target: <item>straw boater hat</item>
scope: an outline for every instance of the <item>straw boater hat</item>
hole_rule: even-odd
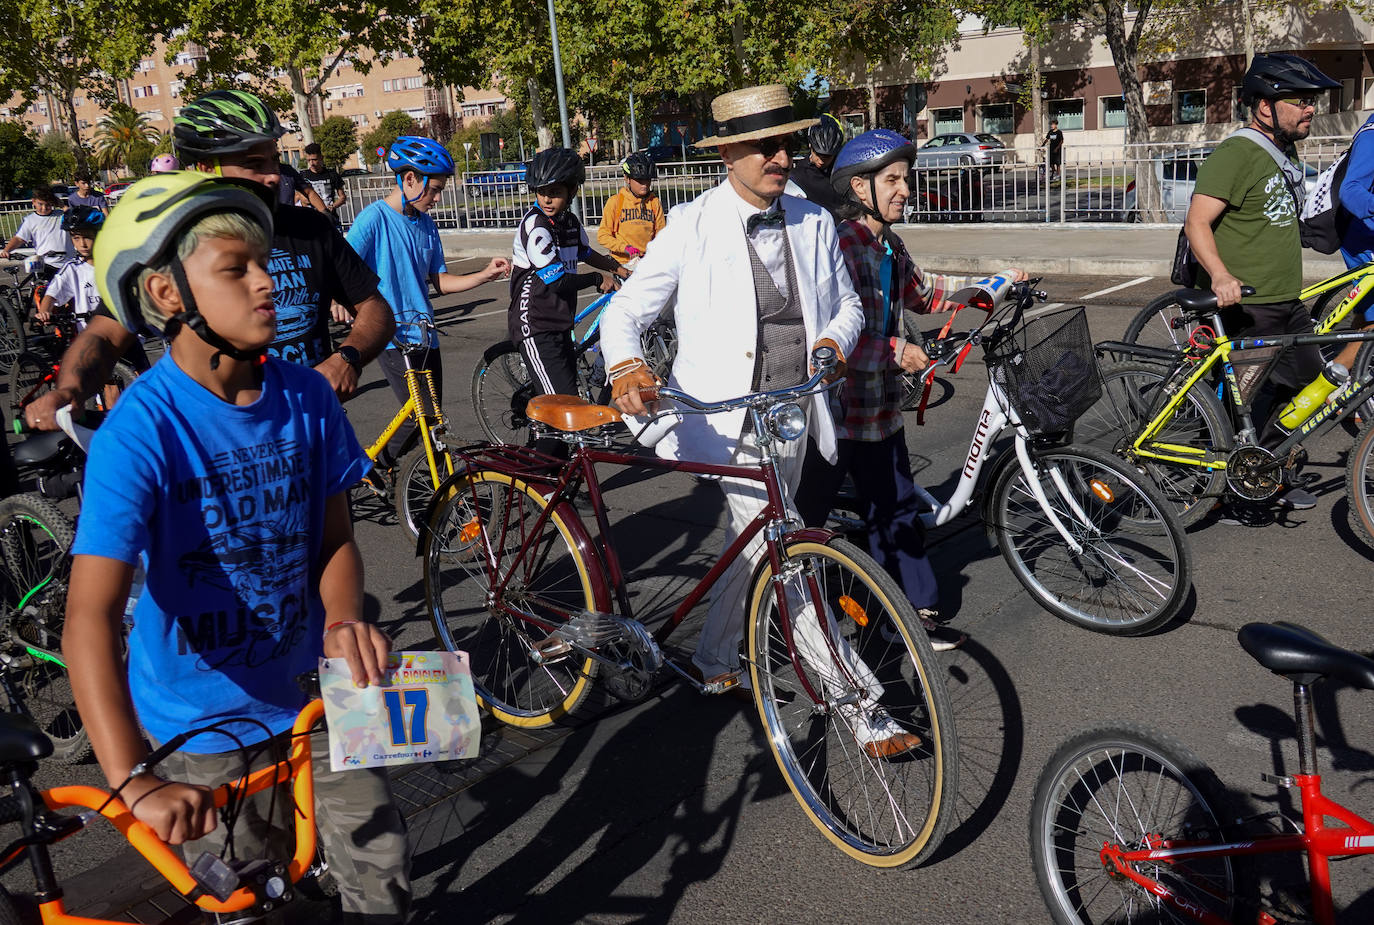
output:
[[[790,97],[785,86],[774,84],[728,92],[712,99],[712,112],[716,134],[696,142],[696,146],[713,146],[785,135],[819,124],[819,118],[796,119]]]

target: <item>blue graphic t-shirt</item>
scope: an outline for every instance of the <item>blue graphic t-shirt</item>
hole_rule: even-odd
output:
[[[151,735],[162,742],[190,728],[234,717],[255,717],[276,734],[288,729],[305,700],[294,679],[315,667],[322,648],[323,610],[318,591],[319,555],[326,499],[358,481],[370,465],[326,379],[311,369],[268,359],[260,399],[245,407],[228,404],[185,375],[169,353],[125,392],[94,438],[85,478],[85,497],[73,554],[102,556],[133,564],[142,554],[147,573],[129,641],[129,683],[138,716]],[[228,751],[236,746],[227,738],[208,734],[194,740],[194,752]],[[249,743],[266,738],[260,728],[241,723],[234,731]]]
[[[447,272],[442,245],[434,220],[423,212],[408,216],[398,213],[383,200],[377,200],[361,211],[351,226],[347,236],[348,242],[380,279],[378,288],[392,308],[397,324],[396,340],[404,343],[423,344],[420,329],[406,324],[420,320],[433,321],[433,309],[429,299],[429,276]],[[437,334],[429,332],[428,346],[438,348]]]

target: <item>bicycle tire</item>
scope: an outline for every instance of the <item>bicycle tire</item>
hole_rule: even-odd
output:
[[[90,754],[90,744],[74,700],[67,671],[59,653],[64,623],[71,548],[75,527],[56,505],[39,495],[27,493],[0,500],[0,554],[5,570],[4,594],[5,638],[0,644],[13,653],[7,668],[29,714],[54,743],[53,758],[68,765],[79,762]]]
[[[1014,457],[997,472],[989,498],[989,515],[995,540],[1014,575],[1042,606],[1067,622],[1108,635],[1138,635],[1152,631],[1172,619],[1182,607],[1190,588],[1191,554],[1181,525],[1156,487],[1119,458],[1092,447],[1075,445],[1032,452],[1039,478],[1057,516],[1083,550],[1074,554],[1041,508]],[[1060,492],[1051,476],[1056,468],[1062,475],[1069,497]],[[1073,513],[1070,497],[1089,520],[1086,524]]]
[[[562,512],[554,511],[538,536],[532,531],[547,501],[529,484],[493,470],[480,470],[458,480],[451,495],[433,514],[422,542],[426,604],[439,646],[469,654],[475,692],[480,703],[503,724],[527,728],[542,728],[568,722],[584,704],[598,670],[596,661],[573,654],[541,664],[533,657],[532,642],[543,639],[562,620],[554,614],[596,610],[593,575]],[[493,571],[504,573],[525,562],[524,572],[512,576],[502,595],[497,594],[490,577]],[[526,607],[531,619],[519,619],[496,610],[501,603]],[[510,562],[528,540],[529,553],[518,562]]]
[[[13,422],[21,417],[23,410],[30,402],[51,389],[55,383],[55,377],[46,383],[42,380],[53,371],[53,364],[47,357],[32,351],[25,351],[17,356],[11,364],[7,373],[9,413],[6,430],[11,433]]]
[[[518,347],[507,341],[489,348],[475,366],[472,378],[471,395],[474,412],[485,437],[493,443],[527,445],[530,435],[529,423],[525,415],[525,406],[534,393],[531,377]]]
[[[1175,298],[1175,291],[1171,290],[1153,300],[1137,312],[1128,325],[1122,339],[1126,343],[1165,348],[1181,348],[1187,345],[1193,331],[1199,324],[1194,323],[1180,329],[1172,328],[1172,322],[1183,317],[1184,312]]]
[[[27,918],[21,914],[20,909],[13,896],[6,888],[0,886],[0,925],[23,925],[27,922],[39,922],[36,910],[32,910]]]
[[[1161,392],[1170,386],[1169,369],[1148,362],[1102,363],[1103,396],[1075,422],[1073,434],[1077,444],[1099,447],[1121,457],[1150,478],[1164,497],[1172,503],[1182,525],[1187,528],[1203,519],[1227,490],[1225,470],[1178,464],[1137,456],[1131,445],[1150,420],[1145,416],[1162,407]],[[1193,448],[1198,451],[1230,452],[1234,445],[1234,433],[1226,413],[1215,396],[1200,383],[1189,392],[1156,438],[1157,442]]]
[[[1363,428],[1349,453],[1346,474],[1347,499],[1351,517],[1366,541],[1374,548],[1374,420],[1370,420]]]
[[[1063,743],[1051,757],[1037,780],[1030,815],[1031,864],[1045,904],[1057,925],[1089,925],[1102,921],[1196,922],[1197,918],[1180,915],[1124,877],[1108,875],[1100,855],[1105,842],[1136,849],[1166,840],[1221,841],[1227,801],[1214,773],[1180,741],[1132,723],[1092,728]],[[1138,868],[1196,906],[1230,922],[1237,895],[1238,870],[1232,859],[1184,859]]]
[[[915,410],[919,404],[923,388],[920,377],[920,371],[913,373],[902,370],[900,374],[902,395],[900,410],[905,411]],[[916,313],[904,310],[903,318],[904,337],[908,343],[919,345],[924,343],[924,335],[915,321]]]
[[[14,288],[5,288],[4,298],[0,298],[0,375],[7,375],[15,360],[27,349],[28,343],[26,326],[27,308],[22,297]]]
[[[418,539],[419,532],[438,486],[432,481],[424,444],[421,440],[404,455],[395,467],[396,475],[393,494],[395,510],[399,521],[412,539]],[[454,462],[447,450],[436,449],[435,454],[441,481],[454,471]]]
[[[831,709],[818,710],[800,680],[779,622],[771,567],[766,560],[754,580],[747,643],[750,677],[769,746],[791,790],[812,823],[847,855],[873,867],[901,868],[919,865],[936,850],[952,819],[957,792],[958,749],[952,710],[941,667],[913,608],[894,580],[863,552],[843,539],[833,538],[826,543],[796,540],[786,545],[786,561],[803,566],[793,577],[814,575],[833,618],[830,625],[869,670],[879,691],[875,703],[905,730],[922,738],[918,748],[884,760],[867,755],[834,699],[858,692],[832,676],[829,684],[814,671],[809,674],[815,691],[831,687]],[[813,666],[817,660],[798,651],[798,662]]]
[[[113,408],[119,397],[132,383],[139,375],[132,365],[123,361],[117,361],[101,390],[88,399],[85,406],[88,410],[96,410],[107,411]]]
[[[1368,383],[1374,371],[1374,342],[1366,342],[1360,346],[1354,361],[1350,365],[1349,374],[1354,381]],[[1313,307],[1314,326],[1320,325],[1344,299],[1348,291],[1345,286],[1322,294]],[[1322,355],[1323,363],[1332,361],[1341,352],[1343,344],[1318,345]],[[1374,420],[1374,396],[1358,406],[1357,411],[1367,421]],[[1345,325],[1350,326],[1348,315]],[[1358,324],[1350,330],[1363,326]]]

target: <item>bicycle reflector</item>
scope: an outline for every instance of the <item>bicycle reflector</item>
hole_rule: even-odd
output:
[[[843,612],[862,628],[868,626],[868,618],[866,613],[862,606],[850,596],[846,595],[841,595],[838,601],[839,605]]]
[[[800,405],[794,402],[787,402],[771,408],[766,415],[766,421],[769,431],[779,439],[786,441],[796,440],[804,434],[806,429],[806,414]]]
[[[1110,503],[1114,501],[1114,493],[1109,485],[1103,479],[1092,479],[1089,484],[1094,494],[1105,503]]]

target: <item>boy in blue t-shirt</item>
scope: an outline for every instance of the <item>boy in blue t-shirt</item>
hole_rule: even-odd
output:
[[[428,295],[430,284],[441,294],[459,293],[504,276],[509,270],[509,260],[494,257],[483,270],[464,275],[449,274],[435,221],[427,214],[439,198],[456,168],[446,148],[431,139],[417,136],[399,136],[388,152],[387,163],[394,173],[397,186],[388,196],[369,205],[357,216],[346,237],[352,247],[379,277],[379,290],[392,307],[396,322],[395,342],[406,345],[414,367],[430,370],[437,396],[442,400],[442,369],[436,332],[425,327],[434,323],[434,311]],[[387,471],[408,448],[415,429],[409,421],[398,430],[379,459],[379,470],[370,474],[369,484],[384,491]],[[404,380],[406,365],[400,351],[393,346],[379,356],[379,364],[399,401],[406,402],[410,396]]]
[[[359,687],[380,682],[390,640],[363,617],[362,563],[352,532],[346,493],[369,465],[327,380],[314,370],[266,356],[277,326],[269,273],[271,214],[266,203],[244,187],[192,171],[151,177],[131,187],[109,217],[93,253],[100,296],[123,325],[165,327],[171,342],[167,356],[126,391],[93,440],[73,561],[63,645],[77,703],[103,773],[134,814],[172,845],[209,838],[186,851],[189,858],[223,844],[209,787],[241,774],[240,742],[257,751],[285,749],[296,714],[307,701],[295,678],[315,668],[320,655],[346,660]],[[346,921],[402,922],[410,904],[405,826],[380,769],[330,773],[326,736],[312,736],[319,835],[339,887]],[[268,790],[251,798],[233,838],[240,857],[289,856],[292,800]],[[129,777],[149,755],[139,726],[157,743],[219,722],[225,732],[204,731],[151,772]],[[129,634],[127,670],[120,654],[123,614],[135,567],[141,561],[147,573]]]

